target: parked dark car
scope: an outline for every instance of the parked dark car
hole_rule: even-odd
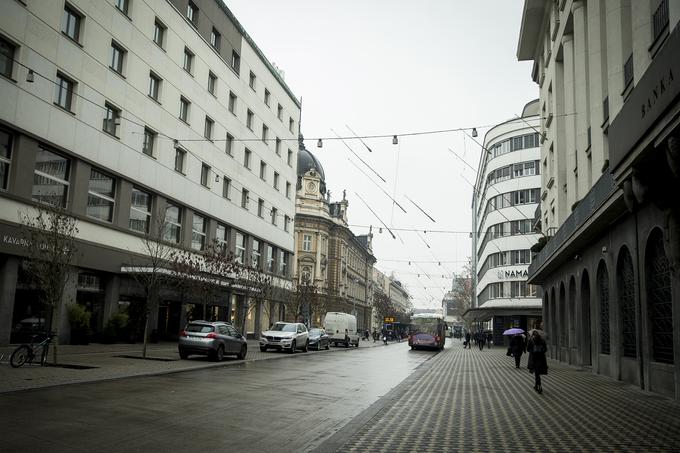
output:
[[[192,321],[186,326],[185,330],[181,331],[178,346],[180,358],[186,359],[191,355],[206,355],[212,360],[221,361],[225,355],[235,355],[239,359],[245,359],[247,352],[247,341],[230,323],[222,322]]]
[[[318,328],[313,328],[309,330],[309,348],[319,350],[324,349],[330,349],[330,337],[324,329]]]

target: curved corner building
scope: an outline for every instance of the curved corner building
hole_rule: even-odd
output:
[[[500,124],[489,130],[486,135],[473,196],[473,248],[472,255],[474,294],[472,308],[465,314],[468,320],[477,323],[493,321],[494,343],[502,343],[504,330],[510,327],[518,327],[528,330],[540,322],[542,303],[535,286],[526,284],[528,267],[531,261],[531,246],[537,242],[539,235],[534,233],[534,219],[540,199],[540,164],[538,99],[525,105],[521,118],[516,118]]]

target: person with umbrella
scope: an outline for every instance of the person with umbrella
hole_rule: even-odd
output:
[[[519,368],[522,355],[526,350],[526,346],[524,338],[521,334],[516,334],[511,337],[510,343],[510,347],[511,353],[515,360],[516,368]]]
[[[532,330],[531,335],[527,349],[529,353],[528,368],[535,376],[535,383],[534,388],[540,395],[542,392],[541,375],[548,375],[548,368],[546,356],[547,346],[543,337],[538,330]]]

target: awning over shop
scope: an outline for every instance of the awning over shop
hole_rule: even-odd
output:
[[[487,321],[496,316],[523,315],[532,316],[542,316],[542,300],[533,300],[520,302],[514,301],[500,300],[498,301],[489,301],[479,307],[469,309],[462,315],[465,320],[469,322],[482,322]]]

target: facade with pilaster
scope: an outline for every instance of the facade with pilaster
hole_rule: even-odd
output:
[[[102,332],[111,316],[124,309],[134,312],[144,295],[132,275],[131,261],[144,258],[143,240],[154,223],[164,223],[168,227],[162,241],[169,248],[201,254],[214,240],[244,263],[272,277],[275,298],[282,302],[291,286],[292,269],[295,167],[300,104],[283,79],[221,0],[97,1],[71,0],[67,1],[3,1],[0,23],[0,232],[0,344],[9,342],[14,328],[25,319],[46,317],[33,288],[23,275],[21,263],[27,252],[21,241],[19,212],[31,213],[39,202],[66,208],[78,221],[78,259],[63,304],[82,304],[91,314],[94,333]],[[159,311],[150,315],[157,337],[175,338],[188,317],[233,321],[244,331],[256,331],[263,315],[261,307],[252,307],[240,286],[230,283],[209,304],[181,294],[171,287],[162,290]],[[68,341],[68,322],[64,313],[60,324],[61,341]]]
[[[680,0],[601,1],[567,0],[550,1],[526,0],[524,7],[517,58],[534,62],[532,78],[539,85],[541,109],[541,227],[548,240],[529,266],[529,283],[542,285],[544,322],[551,358],[586,368],[647,390],[680,399],[680,197],[680,60]]]

